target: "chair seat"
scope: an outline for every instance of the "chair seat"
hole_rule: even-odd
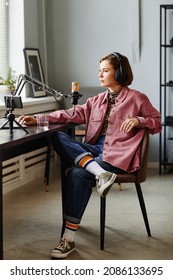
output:
[[[115,183],[135,183],[137,181],[137,177],[135,173],[131,174],[118,174],[115,180]]]
[[[80,136],[84,137],[86,133],[87,132],[83,129],[76,129],[75,132],[75,137],[82,137]]]

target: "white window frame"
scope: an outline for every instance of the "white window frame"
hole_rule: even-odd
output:
[[[24,26],[24,0],[8,0],[9,2],[9,66],[15,71],[17,76],[18,76],[23,73],[25,73],[25,63],[24,58],[23,49],[25,45]],[[25,90],[23,90],[22,95],[24,98],[25,94]]]
[[[9,66],[9,4],[8,0],[0,0],[0,76],[4,77],[4,78],[6,77]]]

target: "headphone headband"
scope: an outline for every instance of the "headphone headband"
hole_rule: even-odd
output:
[[[111,54],[117,57],[119,61],[121,61],[121,57],[122,57],[120,53],[116,52],[114,52]]]

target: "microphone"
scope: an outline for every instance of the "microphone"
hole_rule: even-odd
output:
[[[75,113],[75,107],[78,103],[78,99],[83,95],[79,93],[79,82],[72,82],[72,88],[71,93],[72,91],[71,96],[71,102],[73,106],[73,117]]]
[[[71,102],[73,105],[77,105],[78,101],[78,100],[81,96],[79,93],[79,82],[72,82],[72,88],[71,93],[72,91],[71,96]]]

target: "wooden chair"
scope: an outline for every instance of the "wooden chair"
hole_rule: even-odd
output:
[[[78,126],[79,127],[75,127],[75,134],[74,137],[78,140],[79,138],[81,142],[84,142],[86,132],[85,128]]]
[[[140,159],[140,168],[136,173],[124,174],[118,174],[115,180],[115,183],[121,184],[122,183],[134,183],[135,185],[142,213],[148,236],[150,237],[151,235],[150,228],[147,215],[145,204],[143,196],[141,187],[141,183],[145,181],[146,180],[147,172],[148,155],[149,145],[149,135],[148,130],[145,130],[144,136],[142,141]],[[105,227],[106,207],[106,197],[101,197],[100,200],[100,249],[104,251],[104,247]]]

